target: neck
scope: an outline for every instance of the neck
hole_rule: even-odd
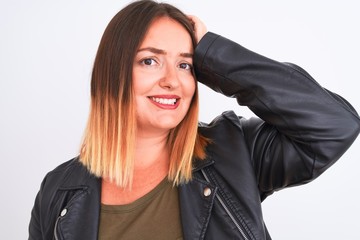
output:
[[[166,146],[168,134],[161,134],[154,136],[144,136],[140,135],[136,138],[135,161],[132,186],[131,189],[127,188],[119,188],[114,184],[104,179],[102,183],[102,203],[109,204],[126,204],[134,201],[149,192],[154,188],[165,178],[168,173],[169,165],[169,153]]]
[[[168,133],[164,133],[160,134],[151,136],[138,134],[136,139],[135,148],[135,170],[138,169],[138,170],[146,168],[155,165],[164,161],[169,161],[168,156],[167,143]]]
[[[169,164],[169,153],[167,147],[167,141],[168,133],[150,136],[146,136],[138,135],[136,141],[134,171],[132,186],[133,189],[142,187],[148,184],[159,182],[168,174]]]

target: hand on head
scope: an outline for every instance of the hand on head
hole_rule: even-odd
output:
[[[207,32],[207,28],[205,24],[196,16],[192,15],[187,15],[190,20],[192,23],[194,27],[195,34],[197,42],[197,44],[206,33]]]

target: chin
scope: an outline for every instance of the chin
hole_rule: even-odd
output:
[[[176,124],[163,124],[158,127],[165,130],[166,128],[166,130],[170,130],[176,128],[179,124],[180,123]]]
[[[181,120],[173,120],[171,121],[164,121],[160,122],[157,124],[159,128],[163,129],[167,129],[170,130],[177,127],[180,124]]]

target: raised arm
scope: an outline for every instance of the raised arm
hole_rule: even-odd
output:
[[[194,58],[196,74],[199,81],[216,91],[230,97],[235,97],[240,105],[248,106],[260,119],[240,120],[252,159],[260,190],[264,196],[284,187],[300,184],[310,181],[318,176],[335,162],[350,146],[358,135],[360,128],[360,122],[359,117],[354,109],[346,100],[322,87],[307,73],[302,69],[294,64],[277,62],[250,51],[236,43],[213,33],[208,32],[201,40],[196,49]]]

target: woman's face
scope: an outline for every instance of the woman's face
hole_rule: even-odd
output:
[[[157,19],[151,24],[145,37],[138,50],[134,60],[133,71],[133,86],[135,97],[137,116],[137,122],[139,131],[148,133],[152,132],[167,131],[177,126],[182,120],[188,111],[193,96],[195,91],[195,80],[192,71],[192,63],[193,48],[191,38],[183,26],[174,20],[167,17],[162,17]]]

